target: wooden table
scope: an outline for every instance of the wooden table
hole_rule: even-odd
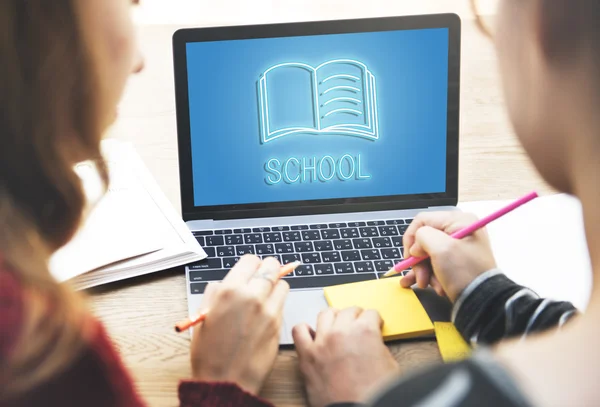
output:
[[[151,406],[177,406],[176,390],[179,379],[190,377],[189,352],[189,336],[174,334],[173,323],[187,316],[185,277],[181,268],[91,290],[89,300],[92,309],[105,323],[132,373],[143,396]],[[536,174],[513,134],[505,113],[493,47],[476,29],[472,20],[465,20],[463,26],[463,46],[461,102],[460,201],[512,198],[532,189],[545,192],[551,191]],[[121,116],[111,133],[118,138],[132,141],[162,188],[175,207],[179,209],[179,201],[174,94],[170,40],[172,32],[180,26],[145,25],[140,28],[142,48],[146,56],[146,71],[130,82],[120,112]],[[282,350],[262,395],[279,406],[296,406],[305,404],[294,350]],[[441,360],[434,341],[416,341],[392,345],[392,351],[405,370]],[[422,4],[437,6],[424,11],[457,11],[465,16],[465,6],[453,10],[455,0],[433,0]],[[400,13],[395,5],[394,12]]]

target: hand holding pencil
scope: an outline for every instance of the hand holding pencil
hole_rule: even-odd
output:
[[[502,209],[480,220],[473,215],[459,211],[443,212],[426,212],[419,215],[414,219],[404,236],[405,258],[415,257],[411,270],[400,281],[402,286],[407,288],[416,283],[421,289],[431,285],[440,296],[446,294],[454,302],[462,291],[479,275],[489,270],[496,268],[496,264],[487,233],[482,227],[537,197],[537,193],[531,193]],[[394,270],[404,269],[407,262],[403,260]]]
[[[211,382],[231,382],[239,384],[243,389],[256,395],[270,372],[279,348],[279,337],[283,316],[283,308],[290,286],[280,278],[284,271],[290,272],[297,264],[290,265],[283,270],[279,262],[273,258],[268,258],[262,261],[257,257],[248,255],[241,258],[221,283],[208,284],[200,308],[206,316],[204,322],[195,326],[192,339],[191,354],[192,370],[194,379]]]

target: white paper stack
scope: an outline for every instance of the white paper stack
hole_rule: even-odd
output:
[[[108,192],[97,203],[74,238],[64,247],[55,253],[50,261],[50,271],[59,282],[69,281],[78,289],[84,289],[112,282],[155,272],[197,261],[206,257],[205,253],[160,189],[131,144],[109,139],[102,143],[103,152],[108,164],[111,180]],[[78,166],[77,170],[89,195],[93,195],[99,185],[97,174],[92,165],[84,163]]]

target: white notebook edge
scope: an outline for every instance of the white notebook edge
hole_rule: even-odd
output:
[[[102,148],[103,156],[107,158],[111,157],[126,161],[142,186],[163,214],[183,243],[175,245],[170,245],[160,250],[109,264],[90,271],[80,273],[65,281],[79,290],[106,284],[143,275],[154,273],[204,259],[207,255],[187,227],[173,206],[167,198],[135,149],[132,143],[111,138],[102,140]],[[143,263],[144,258],[153,257],[162,253],[165,257],[158,260],[153,260],[147,263]],[[106,278],[100,278],[102,271],[108,272]],[[126,266],[130,262],[139,264],[133,267]],[[121,273],[125,275],[111,274],[112,268],[116,274]]]

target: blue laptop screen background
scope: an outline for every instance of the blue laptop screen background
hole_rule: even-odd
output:
[[[206,206],[416,194],[446,192],[446,148],[448,73],[448,29],[417,30],[187,43],[187,53],[194,206]]]

